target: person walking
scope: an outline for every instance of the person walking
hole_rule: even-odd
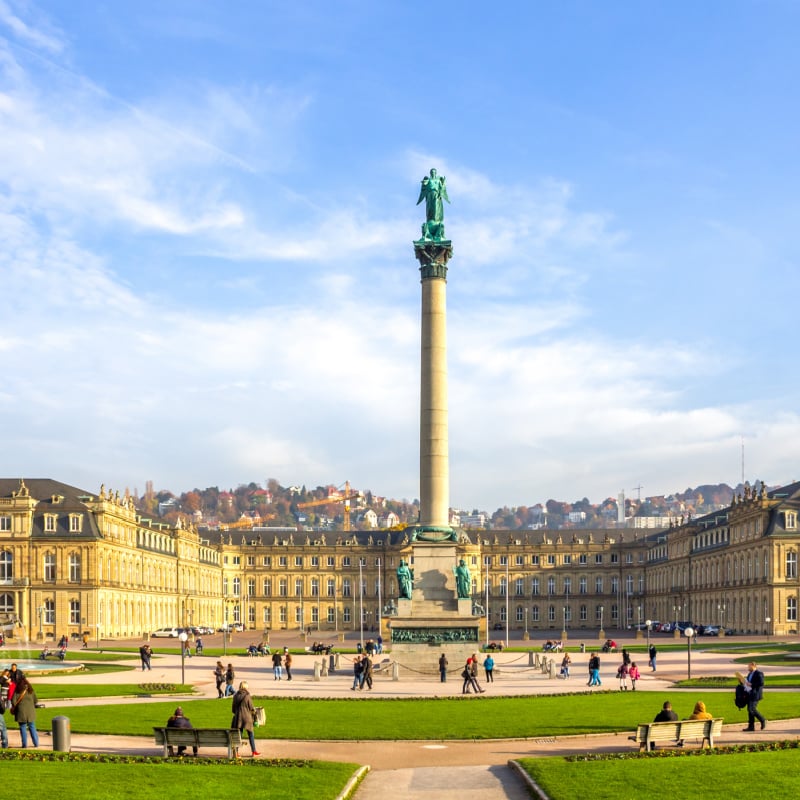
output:
[[[231,729],[237,729],[242,733],[247,732],[253,758],[261,754],[256,749],[254,733],[254,725],[255,711],[249,691],[247,681],[241,681],[238,691],[234,695],[232,703],[232,712],[233,716],[231,724]]]
[[[638,668],[636,662],[632,662],[629,669],[629,677],[631,681],[631,687],[634,692],[636,689],[636,682],[641,678],[640,673]]]
[[[27,678],[22,678],[16,687],[12,708],[12,713],[20,728],[21,744],[22,748],[27,748],[28,734],[29,732],[34,748],[39,746],[38,734],[35,723],[37,698],[34,690]]]
[[[622,691],[627,691],[628,687],[627,682],[628,682],[629,670],[627,665],[623,660],[623,663],[618,667],[617,676],[619,680],[619,689]]]
[[[284,661],[284,665],[287,677],[287,682],[292,680],[291,666],[292,668],[292,657],[291,652],[287,649],[285,652]]]
[[[440,682],[445,683],[447,678],[447,673],[448,661],[444,653],[442,653],[439,658],[438,662],[438,666],[440,677]]]
[[[656,662],[657,650],[654,644],[650,644],[648,651],[649,661],[649,666],[651,667],[651,671],[656,672]]]
[[[766,720],[762,714],[758,711],[758,704],[763,698],[764,675],[762,671],[758,669],[756,662],[749,662],[748,667],[749,671],[744,683],[748,701],[748,727],[742,730],[747,732],[751,732],[755,731],[755,720],[758,719],[762,730],[766,727]]]
[[[225,669],[221,661],[217,661],[214,671],[214,675],[216,687],[218,694],[218,698],[222,698],[224,695],[223,687],[225,683],[226,679]]]
[[[598,686],[603,685],[599,675],[600,669],[600,656],[595,652],[591,654],[589,662],[590,677],[589,686]]]
[[[487,654],[484,660],[483,665],[485,672],[487,682],[493,682],[493,678],[494,660],[491,654]]]
[[[276,652],[272,654],[272,659],[274,680],[280,681],[282,678],[282,654],[276,651]]]
[[[233,665],[229,662],[225,674],[225,696],[233,696],[235,693],[234,687],[235,675]]]
[[[355,655],[353,662],[353,683],[351,690],[361,689],[361,679],[363,671],[363,666],[360,655]]]
[[[362,666],[361,683],[360,688],[363,689],[366,683],[368,690],[371,690],[373,686],[373,663],[371,658],[368,654],[362,657]]]
[[[561,666],[561,674],[565,679],[569,679],[570,675],[569,669],[570,671],[571,659],[569,653],[565,652],[562,659]]]
[[[151,658],[152,652],[149,644],[145,643],[139,648],[142,671],[151,670]]]

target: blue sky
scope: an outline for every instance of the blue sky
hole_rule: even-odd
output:
[[[800,378],[796,365],[798,273],[798,104],[800,4],[793,2],[511,2],[496,10],[474,2],[120,2],[0,0],[0,421],[6,474],[56,478],[86,488],[220,488],[275,477],[284,485],[337,483],[410,499],[418,497],[419,274],[411,246],[424,216],[416,204],[420,179],[432,166],[447,176],[450,198],[444,217],[455,252],[448,275],[451,505],[472,510],[588,496],[594,502],[640,485],[644,496],[741,479],[743,443],[746,478],[779,485],[798,477]]]

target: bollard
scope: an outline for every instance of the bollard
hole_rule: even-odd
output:
[[[52,735],[53,751],[58,752],[71,752],[71,731],[69,718],[62,716],[57,716],[52,718]]]
[[[314,668],[313,681],[318,682],[321,680],[320,671],[320,663],[315,661],[314,662]]]
[[[339,655],[338,651],[335,655],[335,665],[334,670],[338,670],[340,665],[339,664]]]
[[[585,645],[586,644],[582,643],[580,645],[580,651],[581,653],[585,653]]]
[[[555,660],[551,659],[548,666],[548,675],[550,679],[554,679],[557,677],[556,672]]]
[[[399,681],[399,666],[398,662],[392,662],[392,681]]]
[[[338,661],[338,656],[336,657],[333,655],[329,655],[329,672],[334,673],[338,665],[336,662]]]
[[[528,654],[528,666],[533,668],[534,664],[534,655],[533,651],[529,651]]]
[[[328,667],[328,663],[323,656],[321,663],[322,671],[321,669],[321,674],[323,678],[327,678],[329,674]]]

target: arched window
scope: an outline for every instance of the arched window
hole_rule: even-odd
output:
[[[13,614],[14,610],[13,595],[10,593],[2,593],[0,596],[0,613],[7,615]]]

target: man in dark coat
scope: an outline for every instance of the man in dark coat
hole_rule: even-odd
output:
[[[185,717],[181,707],[177,707],[173,715],[167,720],[166,727],[173,728],[192,729],[193,727],[189,719]],[[177,749],[178,758],[182,756],[186,750],[186,745],[179,745]],[[170,757],[174,756],[173,746],[169,746],[168,751]],[[196,744],[193,748],[193,755],[197,757],[198,749]]]
[[[758,669],[755,662],[750,662],[748,666],[749,672],[745,680],[745,688],[747,692],[748,706],[748,727],[743,731],[751,732],[755,731],[755,720],[758,719],[760,723],[760,727],[763,731],[766,725],[766,720],[762,714],[758,711],[758,703],[763,697],[764,675],[762,671]]]

